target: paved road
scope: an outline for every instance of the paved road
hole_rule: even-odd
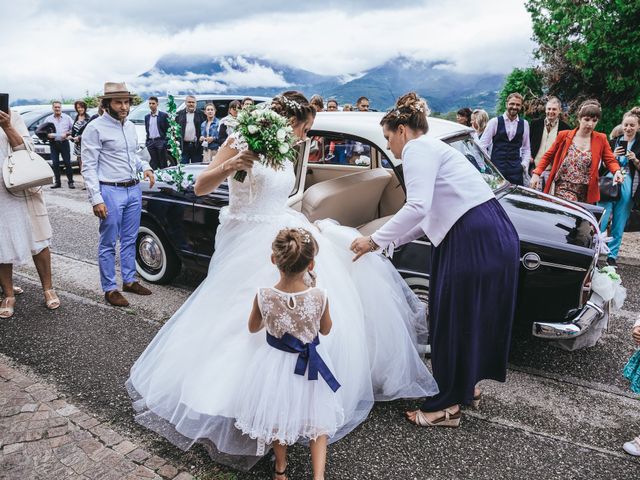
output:
[[[441,479],[578,478],[636,479],[640,477],[640,462],[621,451],[621,443],[640,433],[640,401],[628,391],[619,371],[632,351],[629,330],[640,309],[640,267],[622,265],[619,270],[630,293],[623,311],[613,317],[609,328],[598,345],[590,349],[572,353],[559,350],[522,332],[514,338],[509,377],[505,385],[487,382],[481,411],[467,411],[460,430],[418,429],[403,420],[402,412],[416,404],[402,401],[377,404],[368,421],[330,449],[327,478],[342,479]],[[198,277],[182,275],[175,286],[153,286],[154,296],[132,299],[132,307],[122,311],[105,305],[100,293],[95,256],[98,227],[81,190],[71,191],[64,189],[47,194],[55,236],[53,243],[55,279],[64,306],[56,312],[45,311],[33,267],[20,268],[16,281],[26,288],[14,318],[0,324],[0,352],[20,364],[26,365],[68,395],[70,402],[83,407],[150,450],[200,474],[200,478],[269,479],[269,462],[263,461],[250,473],[234,472],[211,463],[200,448],[184,454],[161,439],[132,422],[132,410],[123,385],[130,366],[158,330],[197,285]],[[307,450],[296,446],[292,450],[292,478],[306,478],[310,465]]]

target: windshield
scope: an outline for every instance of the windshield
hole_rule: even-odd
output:
[[[484,179],[494,192],[504,186],[508,183],[490,162],[488,157],[471,137],[465,137],[446,142],[451,146],[463,154],[469,161],[482,175]]]
[[[144,124],[144,119],[147,114],[150,113],[150,109],[148,105],[148,102],[144,102],[132,109],[128,118],[132,122],[135,124]],[[167,111],[167,98],[160,98],[158,108],[161,111]],[[179,106],[181,102],[176,100],[177,105]]]
[[[25,124],[29,127],[31,123],[43,116],[51,114],[52,112],[45,111],[39,110],[35,110],[37,111],[31,111],[24,113],[20,114]]]

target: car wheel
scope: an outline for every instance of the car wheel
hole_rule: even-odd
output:
[[[181,268],[180,261],[164,235],[155,223],[146,219],[142,219],[136,242],[136,263],[137,271],[144,280],[151,283],[164,284],[169,282],[179,273]]]
[[[425,305],[426,311],[426,321],[427,333],[429,328],[429,300],[430,296],[429,291],[429,280],[421,277],[411,277],[409,278],[405,278],[405,280],[411,289],[421,302]],[[418,348],[419,352],[428,355],[431,353],[431,348],[428,336],[428,333],[425,337],[418,339]]]

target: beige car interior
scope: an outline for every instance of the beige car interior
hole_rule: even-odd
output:
[[[327,180],[313,185],[306,190],[302,199],[301,211],[312,222],[318,220],[328,218],[334,219],[342,225],[358,228],[363,235],[371,234],[388,220],[402,204],[398,205],[395,211],[391,211],[393,207],[389,205],[383,206],[383,197],[389,202],[396,196],[386,190],[394,184],[398,185],[395,175],[382,168],[373,168]],[[404,193],[400,187],[400,193],[404,202]],[[381,216],[381,212],[388,213]]]

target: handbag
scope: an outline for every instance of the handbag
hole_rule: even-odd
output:
[[[615,201],[619,200],[620,192],[620,186],[618,183],[614,183],[613,177],[608,176],[604,176],[599,179],[600,201],[604,202]]]
[[[52,184],[54,180],[54,176],[53,171],[47,162],[39,155],[34,152],[31,143],[27,141],[24,144],[26,149],[15,150],[9,149],[9,154],[3,165],[2,171],[5,187],[10,193],[19,192],[35,187]]]

